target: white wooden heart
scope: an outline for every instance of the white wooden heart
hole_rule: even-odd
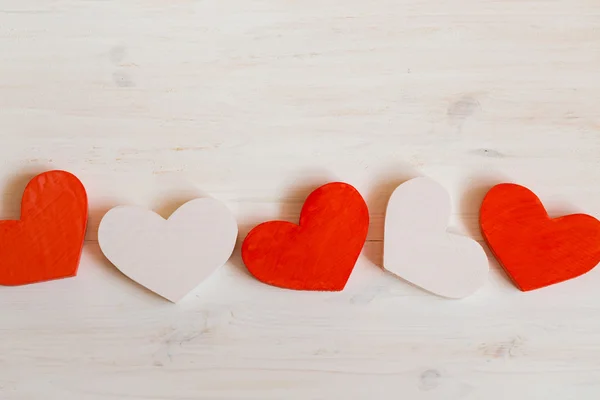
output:
[[[485,282],[489,269],[489,264],[485,251],[474,239],[446,232],[451,212],[451,200],[447,191],[435,181],[424,177],[420,177],[408,181],[398,187],[391,196],[388,204],[385,223],[384,250],[384,268],[401,278],[432,293],[449,298],[463,298],[475,293]]]
[[[154,212],[141,208],[129,206],[119,206],[110,210],[101,221],[98,234],[98,239],[102,252],[116,267],[128,277],[152,291],[173,302],[179,301],[219,267],[225,264],[232,254],[238,234],[238,227],[235,218],[224,204],[212,198],[199,198],[186,203],[177,210],[166,220]]]

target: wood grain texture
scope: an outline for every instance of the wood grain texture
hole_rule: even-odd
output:
[[[27,186],[22,198],[20,220],[0,221],[0,285],[11,286],[23,285],[76,276],[78,269],[87,225],[88,211],[88,203],[85,189],[76,176],[64,171],[49,171],[34,177]]]
[[[303,206],[298,225],[285,221],[272,221],[263,223],[252,229],[245,239],[241,250],[242,258],[250,273],[262,282],[278,287],[297,290],[340,291],[344,289],[365,243],[369,226],[369,213],[367,205],[358,191],[350,185],[340,182],[334,182],[319,187],[309,195]]]
[[[578,277],[588,272],[600,263],[600,220],[585,214],[577,214],[553,218],[549,217],[540,199],[527,188],[514,184],[500,184],[492,188],[484,198],[480,212],[480,223],[483,236],[501,265],[520,290],[527,291],[538,289]]]
[[[487,256],[481,245],[471,238],[447,232],[447,226],[451,213],[451,200],[447,191],[438,183],[428,177],[418,177],[404,183],[394,190],[387,205],[386,213],[383,266],[388,271],[409,282],[430,292],[447,298],[460,299],[472,295],[484,285],[487,278],[489,269]]]
[[[84,182],[90,201],[89,229],[77,278],[13,288],[0,287],[0,399],[5,400],[282,400],[332,399],[491,400],[597,400],[600,392],[600,271],[537,291],[519,293],[493,258],[488,283],[474,295],[458,302],[444,300],[402,282],[381,269],[386,203],[399,183],[424,174],[446,187],[454,204],[448,231],[482,240],[477,217],[483,196],[498,182],[518,182],[536,192],[552,217],[581,212],[600,217],[600,80],[600,5],[597,0],[452,0],[329,0],[203,0],[148,1],[2,0],[0,4],[0,219],[18,219],[24,186],[35,174],[52,169],[70,170]],[[369,206],[371,222],[365,248],[343,292],[325,293],[285,291],[262,284],[248,274],[237,248],[231,261],[176,307],[141,289],[105,260],[97,244],[98,223],[108,210],[123,203],[155,210],[165,218],[186,201],[206,195],[223,200],[240,222],[240,240],[258,223],[275,219],[297,223],[303,202],[313,189],[331,181],[346,181],[359,190]]]

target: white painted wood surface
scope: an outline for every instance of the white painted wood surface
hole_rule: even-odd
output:
[[[392,190],[405,180],[423,173],[449,188],[454,206],[450,229],[479,239],[476,212],[483,195],[495,182],[514,181],[535,190],[554,215],[581,210],[600,217],[600,4],[595,0],[460,0],[449,2],[426,0],[321,1],[261,0],[147,1],[1,0],[0,5],[0,113],[2,218],[17,218],[21,193],[28,179],[42,170],[62,167],[79,175],[90,195],[91,221],[78,278],[18,288],[0,288],[0,396],[3,400],[244,399],[598,399],[600,387],[600,268],[574,281],[526,294],[517,291],[493,262],[488,284],[473,296],[457,301],[438,298],[384,273],[380,267],[385,206]],[[194,295],[176,306],[144,291],[117,271],[101,254],[97,242],[97,226],[104,212],[121,203],[157,209],[165,217],[186,201],[205,193],[225,202],[241,223],[241,237],[258,222],[273,218],[296,219],[305,196],[318,185],[334,179],[345,180],[360,189],[371,208],[372,222],[368,245],[343,293],[297,293],[270,287],[248,277],[238,253]]]

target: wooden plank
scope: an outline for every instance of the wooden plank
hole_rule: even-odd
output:
[[[38,173],[59,168],[73,172],[85,185],[90,201],[89,229],[77,278],[19,287],[0,287],[0,396],[1,400],[246,399],[488,399],[597,400],[600,389],[600,271],[538,291],[520,293],[493,260],[487,284],[467,300],[449,301],[402,283],[381,269],[386,204],[393,190],[408,179],[425,174],[449,190],[453,208],[448,231],[479,239],[478,210],[485,193],[498,182],[517,182],[538,194],[552,217],[581,212],[600,217],[600,79],[600,5],[597,0],[458,0],[450,2],[427,0],[277,0],[78,1],[4,0],[0,1],[0,194],[0,218],[17,219],[26,182]],[[303,202],[313,189],[333,180],[346,182],[357,188],[369,206],[371,223],[366,246],[343,292],[329,293],[281,291],[253,279],[243,265],[238,247],[232,260],[176,307],[130,283],[101,253],[96,240],[101,216],[116,205],[138,205],[167,217],[184,202],[206,195],[223,200],[240,224],[240,239],[259,223],[271,220],[298,222]]]

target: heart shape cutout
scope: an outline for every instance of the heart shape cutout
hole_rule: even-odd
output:
[[[196,287],[219,267],[225,264],[232,254],[238,234],[237,222],[232,214],[224,204],[212,198],[201,198],[187,202],[178,209],[166,220],[156,213],[142,208],[130,206],[119,206],[112,209],[103,217],[99,228],[98,239],[102,252],[120,271],[134,281],[174,303],[178,302]]]
[[[399,277],[434,294],[449,298],[463,298],[472,294],[484,284],[489,270],[489,263],[484,250],[476,241],[467,237],[446,232],[451,212],[451,200],[447,191],[436,182],[428,178],[420,177],[408,181],[398,187],[393,193],[389,201],[386,214],[384,241],[384,268]]]
[[[500,264],[517,287],[522,291],[530,291],[565,281],[583,275],[600,263],[600,221],[593,217],[585,214],[575,214],[553,219],[548,214],[539,198],[527,188],[514,184],[504,183],[493,187],[485,196],[480,211],[480,228],[485,239]]]
[[[13,286],[29,284],[76,276],[79,265],[87,226],[88,206],[87,195],[83,184],[73,175],[64,171],[49,171],[36,176],[28,183],[22,198],[20,220],[8,221],[0,221],[0,285]]]
[[[260,224],[249,233],[242,246],[242,258],[250,273],[264,283],[283,288],[298,290],[327,291],[340,291],[344,289],[366,240],[369,223],[369,215],[367,205],[358,191],[348,183],[334,182],[322,186],[311,193],[306,200],[301,212],[299,225],[282,221],[273,221]]]

